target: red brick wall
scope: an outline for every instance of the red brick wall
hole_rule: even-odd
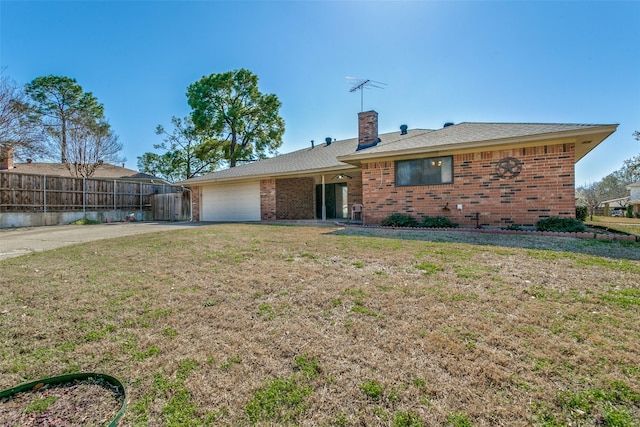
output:
[[[192,213],[191,211],[193,221],[200,221],[200,204],[202,187],[198,186],[190,186],[191,194],[191,205]]]
[[[362,174],[359,170],[357,173],[348,172],[349,176],[353,177],[347,181],[348,192],[347,199],[348,197],[349,210],[353,204],[362,204],[363,197],[362,196]]]
[[[276,220],[276,179],[264,179],[260,181],[260,193],[261,215],[261,220],[265,221],[268,220]]]
[[[358,147],[366,147],[375,141],[378,137],[378,113],[374,111],[358,112]]]
[[[511,224],[531,226],[539,220],[550,216],[575,217],[574,164],[574,144],[559,144],[554,145],[453,155],[453,184],[425,186],[395,186],[395,161],[370,162],[362,165],[362,179],[365,219],[367,223],[379,223],[392,213],[404,213],[421,220],[423,216],[445,216],[462,226],[476,226],[476,212],[479,225],[492,226],[507,226]],[[511,179],[500,177],[496,170],[499,159],[512,156],[522,162],[522,169],[519,175]],[[458,204],[462,204],[462,210],[455,209]]]
[[[297,178],[277,179],[275,183],[275,204],[276,208],[275,210],[277,219],[315,219],[315,182],[313,178],[309,177],[303,178]]]

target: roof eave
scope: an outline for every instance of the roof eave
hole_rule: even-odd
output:
[[[580,157],[575,159],[576,162],[609,136],[617,129],[618,124],[610,125],[595,126],[584,129],[580,129],[542,134],[494,139],[450,144],[446,144],[416,148],[412,148],[369,153],[356,153],[337,157],[337,160],[354,165],[360,166],[363,160],[375,159],[385,157],[400,157],[409,155],[426,154],[436,152],[449,152],[479,148],[491,147],[514,144],[523,144],[553,140],[575,138],[576,142],[579,137],[589,135],[606,134],[598,142],[590,146],[589,150],[583,153]]]
[[[224,182],[253,180],[275,178],[281,178],[299,176],[304,176],[317,175],[325,173],[330,173],[355,169],[353,165],[349,164],[344,164],[331,167],[320,168],[304,170],[292,171],[273,173],[265,173],[228,177],[216,178],[214,172],[211,177],[206,179],[191,179],[177,183],[177,185],[194,186],[201,185]]]

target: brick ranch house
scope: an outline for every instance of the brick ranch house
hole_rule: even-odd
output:
[[[358,138],[338,141],[327,138],[326,143],[187,180],[180,184],[191,187],[193,218],[200,221],[243,221],[319,219],[349,219],[354,205],[362,205],[361,219],[367,224],[377,224],[393,213],[409,214],[419,220],[424,216],[444,216],[463,226],[503,227],[510,225],[532,226],[539,220],[550,216],[575,217],[574,164],[615,131],[616,125],[487,123],[461,123],[434,130],[401,128],[399,132],[378,135],[378,115],[374,110],[358,114]]]

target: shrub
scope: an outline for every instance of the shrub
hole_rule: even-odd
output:
[[[391,215],[382,221],[381,226],[403,227],[417,227],[418,225],[417,221],[413,217],[403,214],[396,213]]]
[[[447,218],[443,216],[432,217],[424,216],[422,222],[420,226],[428,228],[454,228],[458,226],[458,224],[452,222]]]
[[[580,220],[573,218],[568,218],[550,217],[537,222],[536,227],[538,231],[568,232],[581,232],[586,230],[585,226]]]
[[[633,209],[633,205],[628,205],[626,209],[626,217],[629,218],[633,218],[634,216]]]
[[[576,206],[576,218],[581,221],[586,221],[588,214],[588,208],[585,206]]]

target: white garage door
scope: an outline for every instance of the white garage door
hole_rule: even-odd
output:
[[[230,183],[220,184],[213,186],[205,186],[202,191],[201,216],[201,220],[206,221],[260,221],[260,187],[259,182],[250,182],[248,183]]]

